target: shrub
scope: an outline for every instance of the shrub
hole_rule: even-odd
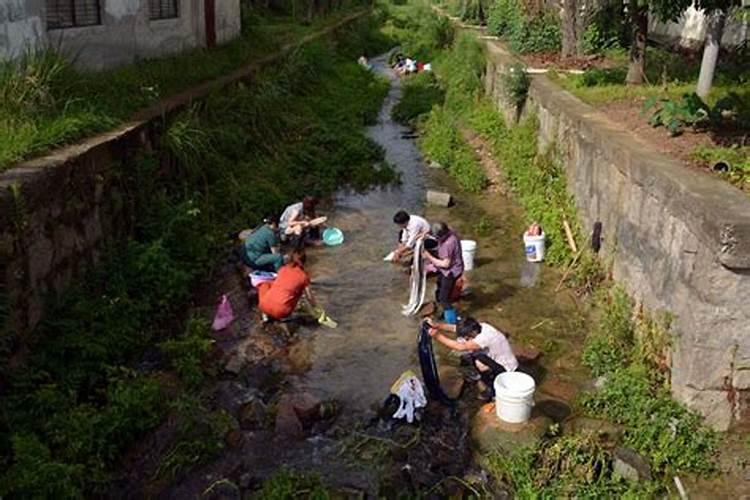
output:
[[[557,52],[561,45],[561,36],[559,16],[551,11],[536,12],[532,13],[526,12],[523,4],[518,0],[497,0],[490,8],[488,23],[488,33],[503,37],[508,40],[511,49],[519,53]]]
[[[532,53],[548,53],[559,52],[561,45],[561,34],[558,16],[553,13],[546,12],[541,15],[531,17],[523,16],[511,25],[508,37],[511,49],[521,54]]]
[[[506,36],[510,30],[511,25],[516,22],[520,12],[522,11],[522,7],[518,0],[497,0],[490,6],[487,24],[489,34],[497,36]]]
[[[515,64],[510,66],[509,70],[502,75],[502,82],[503,90],[506,96],[517,108],[521,108],[524,104],[527,98],[531,82],[531,80],[524,66],[520,64]]]

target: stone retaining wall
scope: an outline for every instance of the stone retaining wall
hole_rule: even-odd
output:
[[[539,139],[540,148],[556,147],[564,160],[569,192],[574,196],[584,231],[591,231],[596,220],[603,223],[605,258],[612,257],[614,277],[650,310],[668,310],[676,317],[672,356],[672,390],[676,398],[704,415],[711,426],[722,430],[739,420],[747,420],[750,412],[750,197],[725,182],[689,168],[654,151],[646,144],[591,107],[560,88],[543,75],[534,75],[524,114],[536,113],[540,122]],[[497,42],[489,40],[485,89],[509,120],[515,119],[516,111],[503,96],[501,75],[515,59]]]
[[[283,58],[300,44],[325,36],[365,15],[368,11],[359,11],[326,28],[234,72],[176,95],[139,112],[133,121],[116,129],[19,165],[0,174],[0,332],[3,326],[4,311],[10,312],[1,344],[15,351],[41,320],[46,304],[89,268],[97,263],[106,244],[123,240],[131,234],[133,210],[130,205],[132,198],[124,189],[120,178],[129,171],[120,167],[127,164],[134,156],[159,144],[166,119],[196,99],[204,98],[211,92],[251,78],[258,70]]]

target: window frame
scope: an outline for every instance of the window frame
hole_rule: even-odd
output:
[[[45,21],[47,31],[52,31],[100,26],[103,24],[102,19],[102,0],[87,0],[94,4],[96,21],[81,24],[78,19],[77,4],[76,0],[64,0],[64,3],[68,3],[70,6],[70,16],[71,24],[68,25],[61,23],[54,24],[50,22],[50,14],[52,10],[49,1],[45,2]],[[63,3],[63,0],[57,0],[56,4]]]
[[[149,21],[152,22],[165,21],[179,19],[181,16],[180,0],[148,0],[148,9]],[[167,1],[173,6],[174,14],[164,14],[164,8]],[[154,5],[157,6],[158,13],[154,16]],[[167,6],[167,10],[171,9]]]

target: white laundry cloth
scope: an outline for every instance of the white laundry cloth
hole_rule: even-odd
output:
[[[406,316],[412,316],[418,313],[424,302],[426,290],[426,279],[427,275],[422,257],[423,239],[419,238],[416,242],[414,248],[414,256],[412,264],[412,269],[410,279],[410,292],[409,303],[402,308],[402,314]]]
[[[422,384],[416,376],[410,375],[403,380],[396,393],[400,400],[400,405],[392,417],[396,419],[406,418],[408,423],[414,422],[414,413],[416,409],[426,406],[427,401]]]

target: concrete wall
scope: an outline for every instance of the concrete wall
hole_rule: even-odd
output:
[[[650,310],[667,310],[676,316],[676,333],[672,355],[672,389],[675,397],[707,417],[707,422],[718,429],[727,429],[734,421],[750,419],[750,208],[750,197],[725,182],[689,168],[659,154],[588,105],[559,88],[543,75],[533,76],[526,113],[537,113],[540,122],[539,145],[543,149],[555,144],[564,161],[569,192],[574,195],[583,229],[591,231],[595,221],[602,221],[606,258],[612,258],[614,277]],[[503,98],[501,75],[514,58],[497,42],[488,42],[486,89],[508,118],[513,119],[516,111]]]
[[[690,7],[678,22],[659,23],[652,19],[650,23],[650,37],[670,43],[676,42],[687,48],[701,48],[705,38],[707,22],[706,17],[703,12]],[[730,18],[727,21],[722,39],[722,47],[737,47],[747,40],[749,36],[749,23]]]
[[[147,0],[101,0],[101,25],[74,28],[46,30],[45,0],[0,0],[7,3],[5,17],[14,20],[0,30],[0,59],[16,58],[28,48],[47,46],[57,49],[75,62],[76,66],[92,70],[100,70],[130,63],[141,59],[173,54],[205,45],[205,27],[204,0],[179,0],[179,18],[150,21]],[[216,26],[218,43],[225,43],[240,35],[240,0],[216,0]],[[0,9],[0,21],[4,13]]]

